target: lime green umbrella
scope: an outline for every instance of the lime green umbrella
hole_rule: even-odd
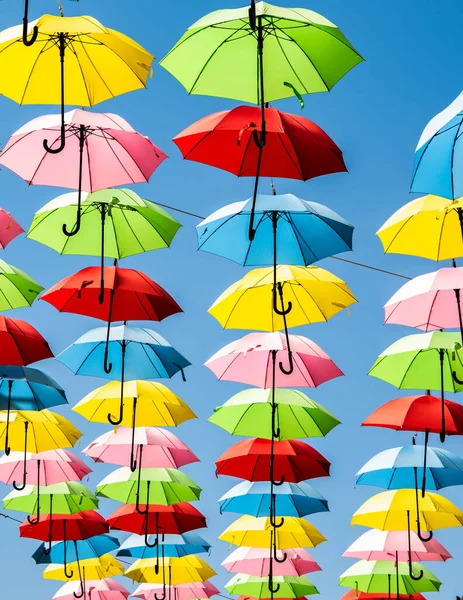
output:
[[[269,585],[273,585],[275,589],[273,593],[273,598],[299,598],[307,595],[318,594],[318,590],[306,576],[273,576],[269,582],[269,577],[260,577],[238,573],[229,580],[225,587],[230,594],[238,594],[242,596],[247,596],[255,598],[269,598],[271,595]]]
[[[98,484],[96,488],[97,495],[119,501],[125,504],[147,504],[170,505],[178,503],[198,500],[202,489],[189,477],[178,469],[168,468],[141,468],[134,472],[128,467],[123,467],[114,471]]]
[[[431,332],[409,335],[398,340],[381,353],[368,374],[383,380],[401,389],[413,389],[424,390],[433,389],[441,391],[442,403],[442,422],[441,441],[445,441],[445,415],[444,392],[458,392],[463,390],[463,385],[458,381],[463,379],[463,352],[460,333],[435,331]]]
[[[24,307],[31,306],[37,296],[44,288],[23,271],[13,266],[8,264],[4,261],[0,259],[0,311]]]
[[[209,421],[224,429],[232,435],[272,439],[272,389],[247,389],[231,397],[224,405],[215,409]],[[337,419],[322,406],[299,391],[291,389],[275,389],[276,415],[276,427],[280,432],[279,440],[288,440],[309,437],[319,437],[324,436],[340,423]]]
[[[414,563],[415,573],[411,572],[415,577],[422,569],[423,577],[417,580],[410,576],[408,562],[382,561],[372,561],[360,560],[354,564],[341,575],[339,585],[368,593],[389,593],[396,595],[398,586],[398,594],[404,595],[425,592],[439,591],[442,582],[426,568],[418,563]]]
[[[7,495],[3,501],[5,509],[18,511],[27,513],[46,514],[73,514],[98,508],[98,500],[92,492],[82,484],[78,482],[63,482],[46,486],[26,485],[24,489],[19,491],[14,490]]]

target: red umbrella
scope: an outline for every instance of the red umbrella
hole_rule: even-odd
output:
[[[350,589],[346,594],[342,596],[341,600],[388,600],[388,593],[372,593],[358,592],[354,589]],[[405,600],[426,600],[424,596],[419,593],[413,594],[406,594],[394,595],[394,600],[397,598]]]
[[[109,532],[109,525],[99,513],[93,510],[88,510],[79,513],[63,515],[58,514],[54,515],[42,514],[36,524],[30,524],[27,519],[19,526],[20,536],[44,541],[81,540],[89,538],[97,535],[101,535]]]
[[[25,366],[32,363],[49,358],[53,358],[53,354],[46,340],[33,326],[22,320],[0,316],[0,364],[6,365]]]
[[[304,180],[331,173],[347,171],[341,151],[329,136],[317,125],[303,117],[282,112],[272,108],[265,108],[265,145],[255,144],[255,139],[261,139],[262,120],[260,107],[239,106],[231,110],[212,114],[194,123],[178,135],[173,140],[181,151],[184,158],[226,170],[238,176],[256,176],[253,210],[260,176],[277,177]],[[250,236],[253,229],[253,212],[251,213]]]
[[[274,479],[278,481],[283,479],[287,482],[297,482],[308,479],[329,476],[330,462],[311,446],[299,440],[274,441]],[[245,479],[249,481],[270,481],[270,461],[272,441],[259,438],[250,439],[241,441],[229,448],[216,462],[216,474],[233,476]]]

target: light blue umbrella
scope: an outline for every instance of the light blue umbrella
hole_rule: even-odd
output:
[[[454,200],[463,196],[463,143],[462,139],[463,127],[463,92],[456,100],[443,111],[434,117],[426,127],[420,139],[415,153],[415,157],[411,188],[412,192],[437,195]]]
[[[55,563],[64,564],[92,558],[97,558],[105,554],[113,551],[119,548],[120,544],[116,537],[108,535],[98,535],[83,540],[51,542],[51,552],[46,551],[45,544],[41,544],[34,553],[32,557],[37,564],[48,564]]]
[[[356,475],[356,484],[369,485],[390,489],[415,488],[415,470],[418,478],[422,479],[424,468],[424,454],[425,446],[418,445],[407,446],[389,449],[376,455],[365,464]],[[430,490],[439,490],[440,488],[457,485],[463,485],[463,459],[456,455],[440,448],[428,447],[426,461],[426,488]]]
[[[275,496],[275,507],[274,514],[278,516],[299,517],[319,512],[329,511],[327,500],[309,484],[302,482],[297,484],[285,482],[280,486],[274,487],[273,492]],[[219,499],[220,512],[232,512],[249,515],[256,517],[270,517],[271,482],[252,482],[244,481],[236,485]]]
[[[212,546],[196,533],[189,532],[181,535],[173,534],[166,534],[163,539],[159,538],[159,544],[163,546],[164,556],[173,557],[179,557],[208,552]],[[145,544],[145,537],[134,533],[125,540],[118,551],[116,556],[140,559],[157,558],[157,551],[156,547],[147,547]],[[154,542],[156,535],[148,535],[148,542]]]
[[[252,199],[227,205],[210,215],[197,226],[198,249],[224,257],[246,266],[270,266],[274,264],[274,245],[276,241],[276,264],[305,265],[306,266],[329,256],[352,250],[353,227],[335,212],[320,204],[303,200],[291,194],[282,195],[258,195],[256,200],[255,221],[255,236],[253,242],[249,241],[248,233],[252,204]],[[274,225],[276,225],[276,239],[274,239]]]

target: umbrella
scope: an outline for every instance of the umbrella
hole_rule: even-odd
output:
[[[120,382],[111,382],[95,390],[86,396],[74,406],[73,410],[92,422],[106,422],[112,419],[112,415],[119,409],[122,419],[119,424],[132,427],[130,469],[136,471],[137,462],[135,455],[135,428],[142,426],[174,426],[185,421],[196,417],[187,404],[161,383],[141,381],[128,381],[122,386]],[[139,464],[143,463],[141,454],[143,445],[139,445]]]
[[[268,548],[271,537],[273,537],[274,530],[269,518],[263,517],[255,517],[243,515],[231,524],[227,528],[219,537],[219,539],[228,542],[237,546],[248,546],[262,548]],[[327,540],[316,528],[307,521],[301,518],[290,517],[286,517],[282,526],[276,529],[275,535],[273,540],[274,546],[274,553],[278,550],[290,548],[313,548]]]
[[[411,192],[430,193],[452,199],[456,199],[463,195],[463,183],[458,173],[461,169],[459,140],[463,121],[463,94],[460,94],[446,109],[434,117],[427,125],[421,136],[416,150],[411,187]]]
[[[146,467],[178,468],[199,461],[195,454],[169,430],[152,427],[136,427],[134,431],[135,439],[136,453],[140,452],[140,447],[143,446],[143,459]],[[125,466],[130,465],[131,443],[132,430],[126,427],[120,427],[113,431],[107,432],[99,437],[82,451],[96,462],[110,463]]]
[[[306,443],[296,440],[274,442],[274,476],[276,480],[296,483],[308,479],[329,476],[330,462],[317,451]],[[270,481],[270,463],[269,458],[271,451],[271,441],[258,438],[239,441],[219,457],[216,462],[216,475],[227,475],[242,478],[251,481]]]
[[[368,593],[358,591],[352,589],[342,596],[341,600],[388,600],[388,592]],[[426,600],[424,596],[418,592],[414,594],[400,594],[395,597],[399,600]]]
[[[182,534],[165,534],[162,541],[157,542],[163,546],[164,556],[177,557],[208,552],[212,546],[196,533],[190,532],[186,532]],[[156,558],[155,551],[151,548],[146,546],[144,536],[132,534],[121,545],[116,555],[120,557],[139,558]],[[149,541],[152,536],[150,534]]]
[[[86,580],[86,595],[81,596],[83,600],[126,600],[130,596],[130,592],[126,588],[116,581],[110,578],[106,578],[101,580]],[[80,583],[75,581],[70,581],[63,585],[53,597],[53,600],[75,600],[75,594],[82,592]]]
[[[276,411],[275,420],[279,433],[278,440],[289,440],[297,438],[326,436],[340,422],[323,407],[298,390],[275,389],[275,397]],[[227,431],[232,435],[249,436],[257,435],[262,438],[272,439],[271,417],[272,413],[272,391],[261,389],[247,389],[235,395],[221,406],[214,409],[214,413],[208,420]]]
[[[252,482],[245,481],[236,485],[219,499],[220,512],[233,512],[250,515],[257,517],[270,516],[271,483],[262,481]],[[274,508],[277,515],[300,517],[319,512],[329,511],[327,500],[308,483],[302,482],[298,484],[284,482],[274,490],[275,497],[275,504]]]
[[[302,200],[291,194],[282,195],[258,195],[256,201],[255,216],[256,222],[254,239],[250,243],[248,235],[249,219],[252,207],[252,199],[225,206],[212,214],[196,226],[199,249],[217,255],[230,259],[244,266],[273,266],[274,262],[281,264],[308,265],[327,257],[346,251],[352,250],[352,241],[353,227],[337,214],[321,204]]]
[[[116,537],[108,535],[98,535],[82,540],[77,540],[62,542],[52,542],[50,551],[47,555],[45,545],[41,544],[34,553],[32,557],[37,564],[42,564],[59,563],[63,564],[67,561],[74,562],[98,557],[118,549],[120,544]]]
[[[270,564],[269,554],[267,549],[241,546],[237,548],[221,563],[228,572],[247,574],[257,577],[263,577],[267,575],[269,571]],[[276,563],[274,570],[274,575],[279,576],[290,576],[294,577],[321,570],[319,566],[307,551],[299,548],[287,549],[287,556],[284,563]],[[281,559],[283,552],[278,550],[278,555]]]
[[[169,506],[161,505],[148,505],[148,528],[147,527],[147,515],[138,513],[135,505],[124,505],[120,507],[109,516],[107,521],[111,529],[124,531],[144,536],[148,529],[148,534],[156,534],[156,530],[162,529],[167,534],[182,534],[192,530],[206,527],[206,520],[203,514],[189,503],[180,503]]]
[[[5,249],[8,244],[15,238],[21,234],[24,233],[24,229],[13,218],[9,212],[0,207],[0,249]]]
[[[169,581],[169,585],[174,585],[198,582],[203,582],[217,574],[202,558],[193,555],[178,558],[174,557],[167,557],[162,560],[161,568],[159,573],[156,572],[154,559],[138,559],[124,572],[125,576],[137,582],[156,583],[162,583],[168,578],[164,576],[168,573]]]
[[[168,597],[173,597],[177,600],[197,600],[211,597],[220,593],[219,590],[208,580],[200,582],[176,585],[168,587]],[[153,584],[141,583],[131,595],[135,598],[140,598],[143,600],[156,600],[160,597],[163,590],[163,586],[159,584]]]
[[[0,163],[17,174],[30,185],[42,185],[72,188],[77,190],[77,211],[74,224],[69,229],[66,224],[62,225],[62,233],[67,237],[77,235],[81,226],[81,191],[92,192],[112,186],[147,182],[155,170],[167,156],[145,136],[137,132],[120,116],[109,113],[93,113],[77,109],[61,115],[45,115],[29,122],[13,134],[0,155]],[[0,66],[2,63],[2,44],[0,35]],[[52,140],[49,146],[45,136]]]
[[[0,363],[4,365],[23,366],[49,358],[53,358],[54,356],[46,340],[33,326],[22,320],[0,316]]]
[[[269,589],[273,582],[278,589],[270,590],[274,598],[298,598],[305,595],[318,594],[319,592],[308,578],[304,576],[295,577],[289,576],[273,576],[272,581],[267,577],[257,577],[250,575],[238,573],[224,586],[230,594],[240,594],[257,598],[266,598],[269,594]]]
[[[99,557],[83,560],[74,563],[70,563],[70,567],[74,573],[72,577],[68,577],[63,566],[59,564],[48,564],[43,573],[44,580],[58,580],[65,581],[69,579],[76,581],[81,578],[81,573],[78,568],[78,562],[80,563],[80,569],[85,571],[85,578],[97,580],[124,574],[124,567],[118,560],[109,554],[105,554]]]
[[[275,354],[275,361],[286,356],[288,349],[285,336],[277,331],[272,333],[249,333],[242,338],[226,345],[210,358],[205,364],[220,380],[235,381],[267,389],[272,388],[273,378],[273,358]],[[275,384],[276,388],[289,387],[314,387],[339,376],[343,376],[342,372],[322,349],[313,341],[305,337],[297,335],[289,335],[290,345],[294,366],[293,372],[288,374],[275,370]],[[276,394],[280,395],[284,390],[275,390]]]
[[[438,196],[429,195],[412,200],[403,206],[390,217],[377,233],[386,253],[394,253],[418,256],[435,260],[452,259],[463,256],[463,204],[461,200],[452,201]]]
[[[31,306],[37,296],[44,288],[23,271],[11,265],[0,259],[0,310],[3,311],[18,308]]]
[[[354,564],[341,575],[339,585],[351,588],[365,592],[381,592],[385,593],[394,591],[399,594],[412,594],[418,592],[428,592],[439,591],[441,584],[440,580],[427,569],[420,565],[416,565],[424,572],[424,576],[418,580],[410,577],[407,563],[399,562],[395,565],[393,561],[367,561],[361,560]]]

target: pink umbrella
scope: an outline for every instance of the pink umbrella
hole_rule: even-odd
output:
[[[80,229],[80,215],[81,191],[93,192],[105,188],[134,183],[147,182],[155,170],[167,156],[146,137],[136,131],[123,119],[117,115],[108,113],[96,113],[78,109],[65,113],[66,146],[59,152],[52,152],[60,147],[61,139],[61,116],[55,114],[47,115],[34,119],[15,132],[0,155],[0,163],[16,173],[31,185],[45,185],[69,188],[78,190],[78,210],[76,223],[70,232],[63,225],[63,232],[67,235],[75,235]],[[48,140],[48,144],[52,151],[48,152],[44,147],[44,135]]]
[[[241,546],[235,550],[221,563],[228,572],[248,574],[259,577],[266,577],[270,569],[270,557],[268,548],[258,548]],[[306,550],[298,548],[293,549],[279,550],[276,553],[277,558],[282,559],[285,552],[287,558],[282,562],[273,561],[273,575],[278,576],[298,576],[321,570],[320,567]]]
[[[209,598],[221,592],[212,584],[208,581],[203,582],[183,584],[172,586],[165,586],[167,591],[166,596],[172,600],[196,600]],[[144,600],[156,600],[156,594],[161,598],[164,592],[164,588],[162,584],[157,584],[141,583],[131,595],[135,598],[140,598]]]
[[[279,332],[272,333],[251,333],[225,346],[209,359],[205,364],[220,380],[234,381],[267,389],[272,387],[273,365],[280,359],[284,360],[287,354],[286,336]],[[296,335],[290,335],[290,344],[293,357],[294,369],[290,375],[282,373],[279,369],[275,370],[275,387],[315,387],[327,381],[343,375],[341,371],[324,351],[316,344],[307,338]]]
[[[164,468],[179,468],[187,464],[200,461],[195,454],[171,432],[162,428],[148,427],[136,427],[134,431],[134,446],[137,453],[142,452],[143,467],[153,468],[157,467]],[[132,439],[132,428],[120,427],[113,431],[107,432],[99,437],[82,451],[95,461],[126,466],[131,465]]]
[[[89,580],[85,582],[85,594],[80,598],[83,600],[126,600],[130,595],[130,593],[124,586],[112,579],[107,578],[100,580]],[[74,592],[76,594],[81,593],[81,585],[80,581],[70,581],[62,586],[53,597],[53,600],[75,600]]]
[[[24,229],[14,220],[10,213],[6,211],[2,208],[0,208],[0,249],[5,249],[9,242],[22,233],[24,233]]]

